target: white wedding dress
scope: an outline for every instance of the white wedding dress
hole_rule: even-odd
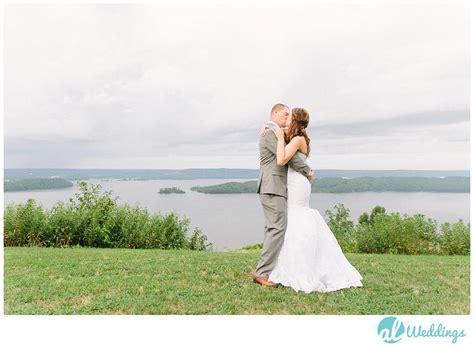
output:
[[[288,193],[288,212],[287,227],[283,244],[275,267],[269,276],[269,280],[292,288],[296,291],[301,291],[308,293],[315,291],[322,292],[328,292],[350,287],[361,287],[362,276],[349,262],[343,253],[335,237],[318,210],[309,208],[309,202],[311,191],[311,184],[306,177],[289,167],[287,179]],[[298,151],[295,155],[301,155],[306,159],[304,154]]]

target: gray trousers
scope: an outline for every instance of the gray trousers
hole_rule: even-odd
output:
[[[264,276],[269,275],[275,266],[282,246],[287,225],[287,199],[281,196],[269,194],[260,194],[260,198],[264,213],[265,222],[263,248],[255,273],[256,276]]]

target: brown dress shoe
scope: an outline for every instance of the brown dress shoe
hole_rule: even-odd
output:
[[[257,283],[263,286],[277,287],[276,286],[276,284],[271,281],[268,280],[268,276],[259,277],[255,275],[253,275],[253,282]]]

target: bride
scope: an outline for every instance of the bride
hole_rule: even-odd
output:
[[[288,190],[288,218],[284,241],[275,267],[268,278],[269,281],[293,288],[296,291],[301,291],[308,293],[315,291],[322,292],[328,292],[350,287],[362,287],[362,276],[349,262],[343,253],[335,237],[318,210],[310,208],[309,203],[311,191],[311,184],[306,177],[289,167],[288,168],[287,184]],[[293,107],[286,132],[279,128],[272,128],[278,140],[277,149],[277,165],[284,166],[295,155],[300,155],[306,160],[310,151],[310,140],[306,132],[309,121],[309,114],[305,109]],[[267,128],[262,128],[264,133]]]

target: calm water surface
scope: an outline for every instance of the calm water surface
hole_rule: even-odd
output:
[[[173,180],[123,181],[116,180],[104,181],[91,179],[87,182],[101,185],[103,191],[112,190],[114,196],[120,196],[118,202],[145,207],[150,211],[164,213],[175,211],[181,216],[191,217],[191,228],[199,227],[208,237],[218,251],[230,250],[263,241],[263,214],[258,194],[246,194],[208,195],[190,191],[190,187],[198,185],[212,185],[232,181],[249,181],[236,179]],[[383,205],[388,213],[395,212],[411,214],[420,213],[441,222],[455,222],[460,218],[470,223],[470,193],[392,192],[365,192],[361,193],[312,193],[310,201],[311,208],[317,209],[324,217],[324,212],[338,203],[343,203],[350,211],[350,219],[357,222],[359,215],[364,212],[370,212],[375,205]],[[58,201],[66,201],[78,191],[76,183],[74,187],[58,190],[15,192],[8,192],[4,194],[5,205],[11,202],[22,203],[29,198],[33,198],[49,209]],[[185,190],[187,194],[173,194],[167,195],[157,193],[161,187],[175,187]]]

